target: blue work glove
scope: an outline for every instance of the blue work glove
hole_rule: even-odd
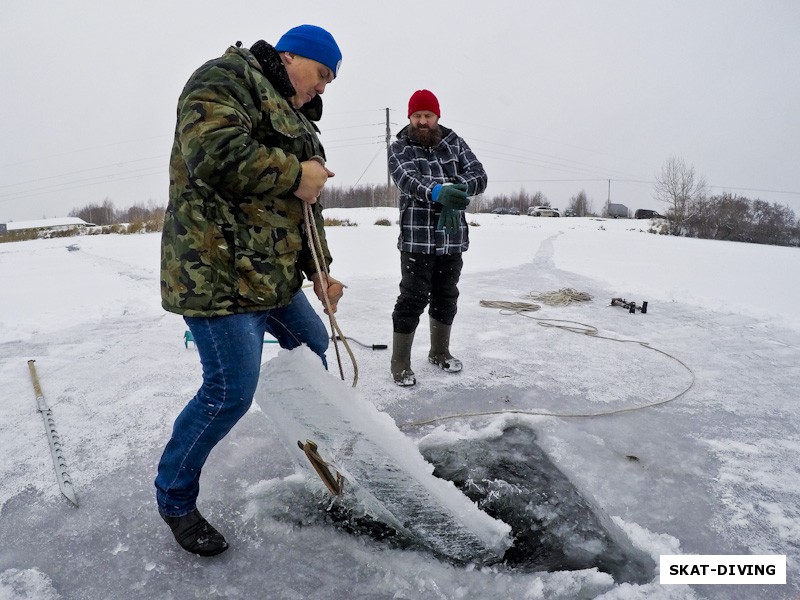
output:
[[[437,230],[443,229],[446,233],[453,234],[457,232],[461,224],[461,214],[460,210],[453,209],[443,206],[437,225]]]
[[[469,204],[469,200],[466,192],[467,188],[466,184],[461,184],[447,185],[437,184],[433,189],[431,195],[433,200],[442,204],[443,207],[459,210],[464,210]]]

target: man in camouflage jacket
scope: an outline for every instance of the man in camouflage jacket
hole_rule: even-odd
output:
[[[428,305],[431,345],[428,357],[430,362],[451,373],[462,371],[462,362],[450,354],[449,346],[451,327],[456,314],[459,291],[457,286],[463,264],[461,255],[469,248],[468,228],[463,210],[468,206],[470,197],[482,193],[487,185],[487,175],[481,163],[464,140],[451,130],[439,124],[440,110],[437,98],[428,90],[418,90],[410,97],[408,110],[409,124],[400,131],[390,148],[388,160],[390,173],[399,190],[400,231],[398,247],[401,252],[401,274],[400,291],[393,313],[393,349],[390,368],[395,384],[402,386],[415,385],[416,377],[410,366],[410,352],[420,315]]]
[[[303,202],[311,206],[322,247],[319,259],[331,264],[318,197],[331,172],[324,165],[324,153],[312,118],[321,116],[320,95],[337,74],[342,55],[333,37],[322,28],[304,24],[285,33],[274,47],[261,40],[249,50],[236,46],[200,67],[190,78],[178,100],[176,134],[170,161],[169,205],[166,212],[161,247],[161,296],[164,309],[182,315],[192,334],[203,368],[203,384],[175,421],[172,436],[163,452],[155,483],[159,512],[184,550],[202,555],[216,555],[228,548],[225,538],[196,511],[200,472],[211,450],[249,409],[257,385],[265,332],[273,335],[284,349],[306,344],[324,360],[329,338],[325,327],[301,291],[303,275],[312,280],[320,301],[326,292],[333,312],[342,294],[342,284],[324,273],[317,273],[303,227]]]

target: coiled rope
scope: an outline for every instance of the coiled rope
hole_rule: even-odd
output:
[[[552,306],[564,306],[578,302],[590,301],[592,297],[590,294],[578,291],[573,288],[562,288],[558,290],[547,292],[531,292],[527,295],[530,299]],[[489,300],[481,300],[479,305],[489,308],[496,308],[501,310],[502,314],[515,314],[529,312],[534,312],[540,310],[541,306],[537,304],[529,302],[520,302]]]
[[[529,296],[532,300],[553,306],[565,306],[573,303],[590,301],[592,297],[589,293],[577,291],[573,288],[562,288],[558,290],[547,292],[530,292]]]
[[[531,316],[525,313],[538,311],[540,307],[536,304],[520,302],[490,301],[481,300],[480,306],[500,309],[502,314],[514,314],[535,320],[537,324],[543,327],[550,327],[599,339],[622,343],[635,344],[658,353],[680,364],[690,374],[690,382],[682,391],[668,398],[634,406],[593,412],[556,413],[558,412],[517,409],[509,409],[453,414],[401,424],[400,428],[418,427],[452,419],[508,414],[518,414],[566,418],[590,418],[616,415],[661,406],[674,401],[685,395],[694,385],[696,378],[694,371],[682,360],[669,353],[652,346],[647,342],[631,339],[626,339],[600,335],[596,327],[575,321],[558,319],[542,319]],[[562,302],[568,297],[573,298],[577,296],[571,294],[573,290],[567,288],[555,292],[536,294],[537,298],[544,297]],[[570,299],[567,303],[574,301],[586,301],[584,295],[579,293],[581,300]],[[563,293],[568,289],[571,293]]]

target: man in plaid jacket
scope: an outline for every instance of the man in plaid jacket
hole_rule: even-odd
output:
[[[391,176],[399,190],[400,233],[397,247],[401,252],[401,274],[400,291],[393,313],[393,348],[390,373],[398,386],[412,386],[417,382],[410,364],[410,354],[414,336],[421,314],[429,306],[431,346],[427,360],[448,372],[455,373],[462,370],[462,362],[450,354],[449,343],[452,324],[457,311],[458,283],[463,263],[461,254],[469,247],[468,227],[464,214],[471,197],[485,191],[487,176],[483,166],[463,139],[451,130],[439,125],[440,111],[438,100],[432,92],[423,89],[415,92],[409,100],[408,111],[409,124],[397,134],[397,140],[391,145],[388,159]]]

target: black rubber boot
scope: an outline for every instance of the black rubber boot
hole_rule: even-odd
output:
[[[458,359],[453,357],[449,351],[449,345],[451,329],[451,325],[446,325],[430,317],[431,347],[428,358],[429,362],[438,366],[445,371],[453,373],[460,372],[463,367],[462,362]]]
[[[205,518],[196,509],[189,514],[178,517],[172,517],[159,513],[164,521],[168,524],[178,544],[187,551],[202,556],[215,556],[225,551],[229,546],[223,535],[207,522]]]
[[[415,385],[416,381],[415,375],[410,366],[410,355],[415,333],[405,334],[394,332],[391,362],[391,372],[395,383],[399,386],[405,387]]]

